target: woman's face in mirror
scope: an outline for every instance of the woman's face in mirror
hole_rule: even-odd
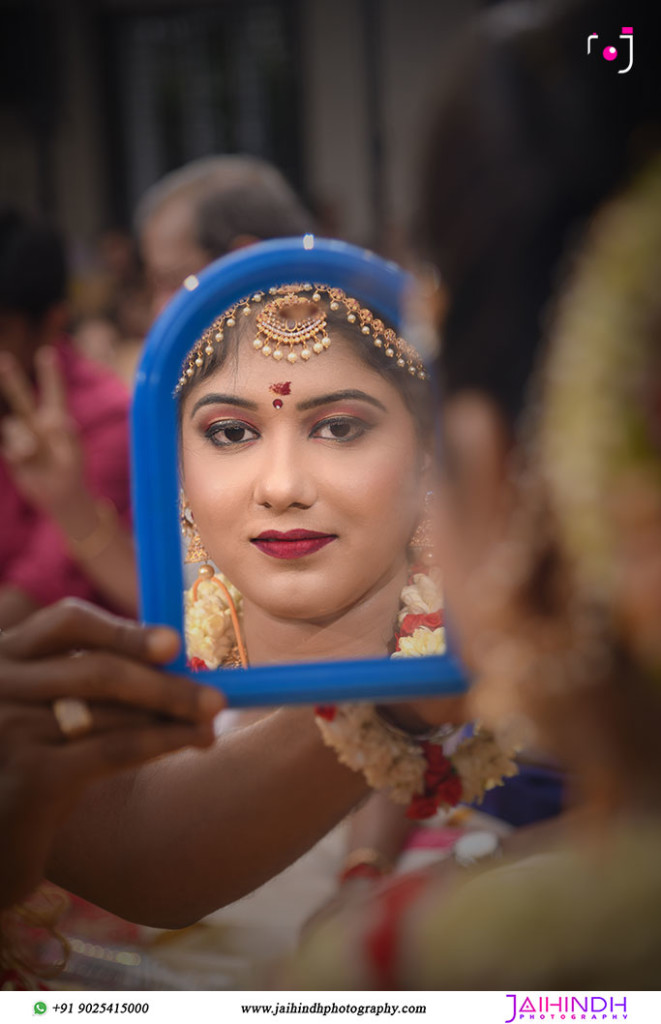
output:
[[[317,621],[336,617],[359,603],[369,602],[382,588],[408,572],[408,544],[422,513],[428,462],[413,417],[397,387],[359,357],[353,342],[334,332],[329,349],[305,363],[274,362],[242,340],[221,367],[186,391],[181,410],[181,450],[183,485],[200,536],[212,560],[248,600],[277,618]]]

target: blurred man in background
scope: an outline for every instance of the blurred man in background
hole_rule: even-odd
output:
[[[196,274],[214,260],[235,250],[260,241],[315,232],[315,221],[278,169],[260,158],[241,155],[221,155],[201,158],[172,171],[149,188],[140,201],[135,214],[135,229],[145,271],[151,318],[155,319],[189,275]],[[131,386],[144,338],[120,331],[117,325],[95,317],[77,330],[77,344],[95,359],[99,356],[99,331],[105,347],[101,360],[111,367]],[[107,341],[108,331],[112,339],[109,352]]]
[[[214,260],[234,250],[259,241],[304,234],[315,230],[314,220],[281,174],[274,166],[259,158],[239,155],[206,157],[192,162],[167,175],[146,192],[138,206],[135,219],[148,279],[151,285],[154,317],[160,312],[188,275],[197,273]]]

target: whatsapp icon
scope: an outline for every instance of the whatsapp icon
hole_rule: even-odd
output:
[[[42,1015],[46,1013],[47,1007],[45,1003],[41,1001],[34,1003],[34,1014],[38,1015]]]

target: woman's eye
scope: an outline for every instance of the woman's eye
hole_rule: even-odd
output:
[[[351,441],[356,439],[366,432],[368,425],[362,421],[348,417],[339,417],[326,420],[316,425],[313,431],[313,435],[317,438],[326,440]]]
[[[225,421],[212,423],[205,431],[205,436],[214,444],[219,447],[228,447],[256,439],[258,435],[256,431],[245,424],[233,421]]]

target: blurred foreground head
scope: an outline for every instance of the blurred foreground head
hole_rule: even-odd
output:
[[[188,275],[196,273],[212,261],[234,250],[258,241],[298,235],[314,230],[313,219],[282,175],[274,166],[259,158],[239,155],[209,156],[195,161],[167,175],[145,193],[136,211],[136,222],[147,272],[153,291],[154,316],[160,312]]]
[[[511,430],[523,408],[528,381],[542,341],[544,314],[560,280],[563,258],[579,240],[585,224],[600,203],[625,184],[661,142],[659,119],[658,59],[654,53],[655,35],[643,2],[617,3],[612,0],[541,0],[500,4],[476,21],[455,48],[455,59],[442,84],[426,153],[416,235],[425,256],[438,268],[452,301],[443,332],[442,378],[446,395],[474,389],[491,396]],[[634,27],[634,65],[626,75],[601,57],[599,47],[588,57],[587,37],[596,30],[602,42],[619,41],[623,20]]]
[[[568,548],[543,474],[537,426],[545,350],[553,347],[555,309],[563,304],[575,262],[590,223],[606,201],[626,189],[661,148],[661,96],[654,80],[657,64],[641,4],[627,4],[625,16],[612,2],[581,0],[569,3],[515,3],[501,5],[479,20],[457,51],[457,62],[444,83],[428,147],[417,229],[423,252],[439,269],[448,294],[447,316],[441,331],[440,376],[444,400],[443,520],[440,533],[447,594],[463,656],[479,678],[474,693],[478,714],[499,724],[529,726],[529,735],[569,764],[591,766],[593,789],[607,790],[616,776],[630,778],[638,762],[634,750],[655,757],[654,731],[661,721],[661,693],[636,684],[639,662],[626,659],[629,687],[621,687],[621,623],[613,625],[613,603],[595,603],[580,582],[581,547]],[[608,43],[619,36],[623,18],[636,32],[635,64],[627,75],[586,52],[587,36],[598,31]],[[579,354],[599,303],[622,286],[624,278],[606,274],[573,326],[571,348]],[[642,269],[633,238],[628,261],[632,275]],[[594,344],[593,372],[599,365],[598,347],[610,345],[606,335]],[[561,444],[569,453],[575,446],[570,431],[563,431]],[[598,455],[595,446],[582,465],[582,470]],[[594,523],[601,512],[593,501]]]

